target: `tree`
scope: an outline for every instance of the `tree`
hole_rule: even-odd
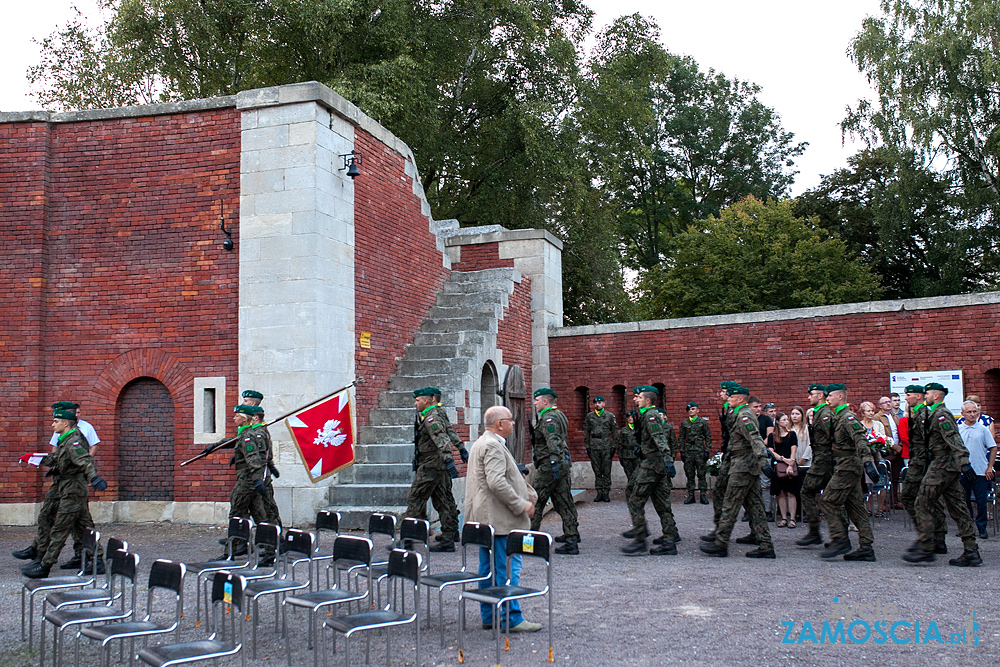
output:
[[[699,221],[675,238],[677,252],[673,262],[644,274],[641,281],[649,317],[683,317],[815,306],[876,299],[882,295],[876,276],[850,255],[843,241],[819,228],[816,220],[806,220],[793,216],[791,202],[770,200],[766,203],[749,196],[713,217]]]
[[[848,250],[879,276],[887,298],[910,298],[963,293],[992,288],[999,277],[995,260],[996,232],[968,222],[981,218],[980,213],[951,176],[939,173],[921,164],[917,152],[909,150],[900,151],[888,145],[862,151],[848,159],[849,166],[825,177],[819,186],[801,195],[794,204],[795,215],[815,218],[823,228],[845,240]]]
[[[755,98],[760,89],[753,84],[729,79],[711,70],[703,73],[692,59],[671,54],[661,45],[657,24],[637,14],[620,18],[598,36],[595,51],[588,63],[589,76],[582,82],[580,112],[585,143],[595,180],[607,191],[629,266],[638,270],[652,269],[673,254],[672,238],[696,220],[715,214],[749,194],[764,199],[784,195],[793,178],[793,159],[802,153],[806,144],[793,144],[793,135],[781,128],[779,116]]]

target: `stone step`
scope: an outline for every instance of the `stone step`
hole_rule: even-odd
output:
[[[496,280],[512,280],[521,273],[514,267],[500,267],[498,268],[486,269],[475,271],[453,271],[445,284]]]
[[[502,318],[504,303],[500,303],[498,298],[488,294],[489,298],[477,299],[451,306],[436,305],[432,307],[428,315],[430,319],[457,318],[485,315],[494,318]]]
[[[370,463],[377,464],[404,464],[409,465],[413,457],[413,446],[412,442],[408,444],[371,444],[357,445],[355,449],[355,458],[357,462],[354,467]]]
[[[404,359],[397,364],[396,374],[400,376],[413,377],[431,375],[445,375],[450,376],[459,375],[471,372],[470,364],[472,363],[471,358],[459,358],[445,359]]]
[[[435,307],[449,308],[470,307],[479,307],[494,306],[499,303],[505,307],[508,303],[509,292],[506,290],[497,290],[493,291],[484,291],[469,293],[439,293]]]
[[[340,530],[354,530],[367,531],[369,519],[372,513],[378,512],[390,514],[394,514],[400,523],[405,516],[406,505],[394,506],[384,506],[378,505],[349,507],[332,505],[326,509],[341,512]]]
[[[482,345],[487,336],[487,332],[475,331],[453,331],[449,332],[431,331],[422,331],[417,333],[414,339],[414,345],[452,345],[457,346],[465,344],[470,345]]]
[[[413,479],[412,463],[406,462],[378,463],[366,462],[354,465],[340,473],[338,482],[346,484],[411,484]],[[412,446],[409,451],[412,457]]]
[[[360,440],[362,444],[399,444],[413,441],[413,429],[412,424],[408,425],[372,425],[361,429]]]
[[[475,346],[466,344],[459,345],[411,345],[406,348],[404,360],[436,360],[458,358],[471,358],[475,356],[477,350]]]
[[[443,284],[441,294],[478,294],[492,292],[510,292],[511,278],[506,279],[488,280],[477,280],[460,282],[449,280]]]
[[[448,385],[456,380],[454,375],[444,375],[434,374],[430,375],[394,376],[390,378],[389,385],[389,389],[411,392],[416,389],[428,386],[433,386],[442,390],[442,396],[446,395],[449,391],[453,391],[457,388]]]
[[[414,410],[414,400],[411,391],[397,390],[389,390],[381,393],[379,399],[380,408],[393,409],[409,408],[411,411]]]
[[[328,490],[328,503],[342,507],[375,506],[388,507],[406,505],[410,484],[397,483],[393,484],[381,483],[357,483],[353,484],[339,484],[330,486]]]
[[[373,424],[386,425],[412,425],[415,419],[416,413],[412,405],[409,407],[387,408],[381,407],[372,409],[369,414],[369,422]]]
[[[472,331],[497,334],[497,321],[494,317],[480,316],[468,316],[455,318],[440,318],[428,317],[422,322],[421,333],[463,333]],[[459,339],[458,343],[463,342]]]

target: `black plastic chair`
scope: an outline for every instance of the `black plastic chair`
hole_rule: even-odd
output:
[[[379,535],[390,538],[387,545],[390,550],[397,546],[396,538],[397,518],[394,514],[374,513],[369,516],[368,529],[368,537],[375,546],[373,553],[377,553],[378,543],[375,538]],[[376,567],[387,564],[388,560],[385,560],[373,560],[370,565],[357,565],[349,566],[345,564],[339,567],[346,569],[348,577],[366,574],[365,567]]]
[[[95,586],[97,581],[97,560],[95,556],[100,539],[100,532],[95,530],[88,530],[83,534],[81,554],[83,558],[83,562],[90,565],[90,572],[81,570],[77,575],[36,579],[31,579],[25,582],[21,590],[21,639],[25,640],[25,596],[28,595],[28,641],[29,649],[33,649],[34,596],[39,593],[47,595],[54,591],[76,589]],[[39,617],[44,616],[44,601],[43,610]]]
[[[253,523],[249,518],[231,517],[229,523],[225,549],[225,554],[228,558],[194,563],[186,563],[186,573],[195,575],[196,599],[196,627],[200,627],[201,595],[201,586],[202,578],[210,573],[234,570],[249,566],[249,547],[245,560],[236,560],[233,556],[234,544],[235,540],[243,540],[250,545]]]
[[[110,563],[112,559],[127,554],[129,547],[128,542],[117,538],[109,538],[105,554],[106,570],[105,580],[102,586],[89,587],[81,589],[56,591],[47,595],[42,604],[42,616],[47,612],[47,606],[55,610],[73,606],[103,603],[107,604],[112,598],[111,588]]]
[[[314,591],[284,598],[282,606],[282,621],[288,664],[291,667],[290,640],[288,636],[287,619],[287,606],[309,609],[308,638],[309,648],[313,650],[313,664],[318,665],[318,651],[315,647],[316,627],[316,617],[322,610],[346,603],[359,602],[366,599],[370,597],[373,584],[371,576],[372,569],[368,568],[369,575],[367,585],[363,592],[340,587],[338,563],[360,564],[367,565],[371,563],[373,545],[370,539],[354,536],[340,536],[335,540],[330,562],[327,567],[327,581],[331,569],[337,572],[336,587],[325,590]]]
[[[174,632],[178,629],[183,611],[183,584],[185,572],[185,564],[164,560],[157,560],[152,565],[149,575],[146,614],[140,621],[129,621],[86,627],[81,630],[81,635],[100,642],[100,663],[102,667],[111,664],[111,643],[116,640],[130,640],[129,665],[133,665],[135,654],[135,638],[143,637],[145,647],[149,637]],[[154,604],[157,590],[173,592],[175,610],[171,624],[153,622]]]
[[[326,620],[324,627],[329,627],[334,630],[333,647],[336,652],[336,634],[343,634],[345,638],[345,665],[352,665],[349,639],[355,633],[375,629],[396,627],[412,623],[415,627],[416,635],[416,666],[420,666],[420,629],[419,618],[420,574],[422,566],[422,557],[417,552],[395,549],[389,554],[388,565],[389,592],[386,606],[380,609],[344,616],[337,616]],[[413,602],[412,613],[406,610],[406,588],[412,589]],[[387,664],[391,663],[391,637],[386,631],[386,658]],[[366,644],[366,664],[370,656],[370,634]],[[324,641],[324,663],[326,663],[326,642]]]
[[[329,510],[321,510],[317,513],[316,522],[316,548],[312,558],[316,566],[315,578],[313,580],[319,587],[320,562],[331,559],[333,554],[333,543],[340,534],[340,524],[341,516],[340,512]],[[323,551],[324,536],[325,532],[331,534],[329,552]],[[328,577],[326,584],[329,589],[331,584]]]
[[[226,657],[240,653],[241,664],[245,667],[246,659],[244,650],[245,638],[244,600],[243,596],[244,584],[242,578],[227,572],[219,572],[214,578],[211,597],[211,608],[206,613],[214,618],[209,625],[220,630],[213,630],[207,639],[145,648],[139,652],[138,657],[143,663],[156,667],[164,667]],[[227,641],[226,634],[226,619],[228,615],[231,640]]]
[[[464,661],[465,603],[466,599],[494,605],[493,619],[496,648],[496,664],[500,665],[500,633],[501,619],[509,616],[501,616],[501,606],[508,605],[512,601],[546,595],[548,599],[548,608],[549,662],[553,659],[552,625],[553,615],[553,603],[551,593],[552,577],[551,550],[552,538],[549,534],[535,531],[522,531],[514,530],[507,536],[507,556],[506,563],[508,575],[507,582],[503,585],[463,591],[460,595],[460,662]],[[544,559],[546,573],[545,586],[541,588],[532,588],[510,584],[511,558],[516,555]]]
[[[111,595],[106,604],[87,607],[54,610],[45,614],[44,619],[53,626],[53,663],[62,665],[62,637],[65,630],[70,627],[99,623],[106,623],[131,618],[136,606],[137,589],[135,583],[135,578],[139,560],[138,554],[119,551],[111,554],[109,559]],[[40,665],[44,667],[45,661],[44,627],[43,638],[40,644]],[[79,664],[79,638],[77,635],[76,648],[76,664]],[[116,583],[120,583],[122,587],[121,593],[115,594]],[[131,591],[131,595],[125,595],[126,581]],[[115,606],[115,601],[120,601],[120,607]]]
[[[244,588],[248,618],[252,602],[253,618],[252,632],[253,656],[256,660],[257,642],[257,629],[259,613],[258,599],[268,595],[275,595],[275,632],[279,631],[279,603],[277,596],[309,588],[312,574],[311,555],[313,551],[314,536],[308,532],[296,529],[288,529],[281,537],[278,560],[278,576],[270,579],[260,580],[247,583]],[[295,567],[302,563],[306,563],[306,580],[295,580]]]
[[[421,554],[423,561],[422,573],[426,574],[429,569],[430,552],[429,548],[430,536],[430,524],[427,520],[410,517],[405,517],[400,525],[398,545],[405,550],[416,551]],[[371,576],[375,584],[375,590],[378,596],[377,604],[381,606],[381,585],[387,579],[388,571],[388,561],[378,563],[373,563],[371,567]]]
[[[262,564],[262,554],[266,549],[270,549],[270,557],[274,558],[277,553],[280,541],[281,527],[274,524],[261,523],[256,525],[253,536],[253,548],[251,552],[251,562],[248,567],[226,571],[236,575],[242,577],[245,583],[252,581],[274,578],[277,574],[276,562],[266,566]],[[203,574],[203,597],[207,602],[214,577],[217,572],[209,571]]]
[[[486,581],[492,581],[494,570],[493,564],[494,552],[494,530],[491,526],[480,523],[466,521],[461,532],[462,558],[461,570],[448,572],[427,574],[422,576],[421,583],[426,586],[436,588],[438,592],[441,645],[444,648],[443,592],[446,587],[460,585],[464,591],[466,585]],[[478,574],[478,547],[487,549],[489,553],[489,571],[483,575]],[[469,547],[477,548],[473,569],[469,569],[467,552]],[[431,619],[430,602],[431,596],[427,595],[427,623],[429,628]]]

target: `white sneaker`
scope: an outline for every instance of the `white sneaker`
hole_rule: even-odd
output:
[[[516,633],[521,632],[539,632],[542,628],[542,624],[531,622],[523,619],[522,622],[510,628],[510,632]]]

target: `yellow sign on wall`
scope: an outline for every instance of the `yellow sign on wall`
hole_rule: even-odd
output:
[[[359,343],[361,348],[366,349],[371,349],[371,332],[360,332],[359,339]]]

